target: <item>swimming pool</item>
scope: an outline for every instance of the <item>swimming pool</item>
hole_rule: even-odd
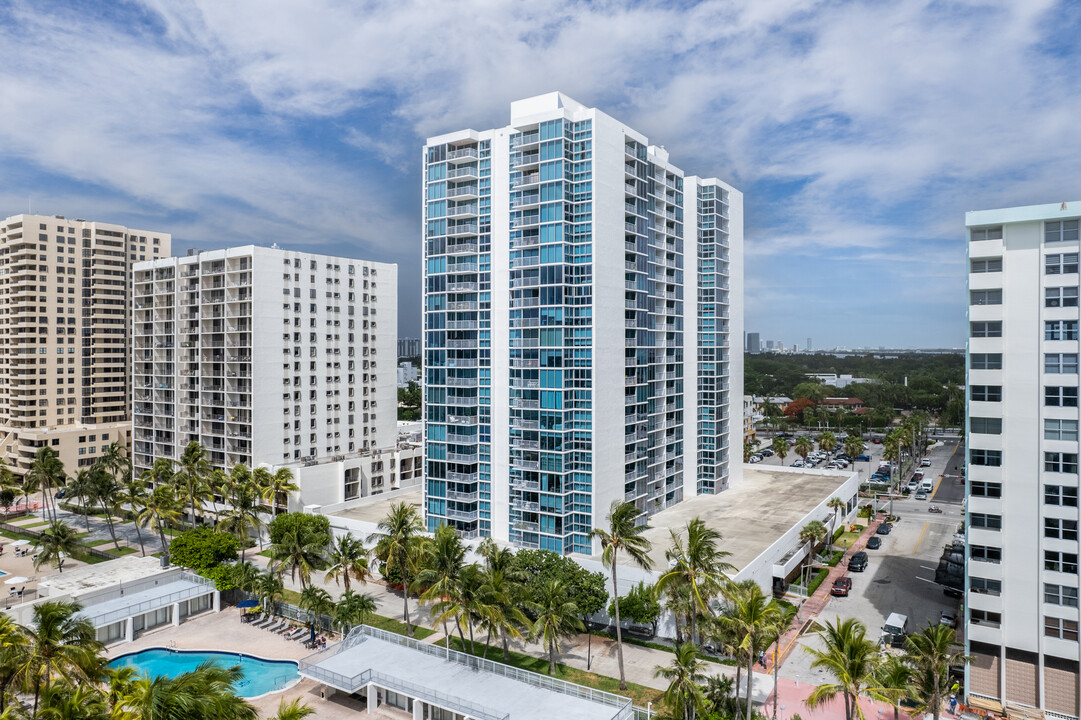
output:
[[[236,691],[240,697],[250,698],[285,689],[299,680],[297,662],[268,660],[238,653],[203,651],[187,651],[162,648],[151,648],[137,652],[119,656],[109,663],[110,668],[132,667],[151,677],[162,675],[171,678],[193,670],[208,659],[223,667],[240,666],[244,676],[237,684]]]

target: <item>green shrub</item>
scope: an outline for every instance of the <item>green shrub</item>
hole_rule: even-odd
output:
[[[819,569],[808,585],[808,596],[812,595],[824,581],[828,575],[828,571],[824,569]]]
[[[216,589],[220,591],[230,590],[236,587],[233,581],[233,575],[232,566],[228,565],[218,565],[216,566],[202,569],[198,571],[198,574],[215,582]]]
[[[170,559],[174,564],[199,571],[215,568],[221,564],[236,561],[239,553],[239,541],[234,535],[205,528],[197,528],[182,532],[171,541],[169,548]]]
[[[388,569],[387,563],[383,563],[380,567],[380,573],[383,578],[389,585],[400,586],[402,585],[402,577],[400,569],[396,564]]]

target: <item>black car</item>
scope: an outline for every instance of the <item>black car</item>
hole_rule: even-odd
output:
[[[883,522],[877,529],[876,532],[879,535],[888,535],[892,530],[892,524]]]
[[[866,544],[866,548],[872,550],[879,549],[882,544],[881,538],[873,536],[869,538]]]
[[[848,568],[854,572],[863,572],[866,568],[868,561],[868,557],[866,552],[861,551],[854,554],[849,561]]]

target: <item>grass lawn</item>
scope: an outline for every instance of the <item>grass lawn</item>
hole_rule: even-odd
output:
[[[366,624],[390,632],[402,635],[406,635],[406,626],[403,621],[374,614],[368,616]],[[421,626],[413,625],[413,636],[415,639],[422,640],[436,633],[434,630]]]
[[[35,528],[49,525],[51,521],[45,520],[38,520],[40,521],[29,523],[23,523],[18,526],[26,528]]]
[[[116,548],[109,548],[105,551],[112,555],[119,557],[130,554],[138,552],[137,549],[131,547],[125,546],[121,546],[118,551]]]
[[[834,543],[834,547],[842,549],[852,547],[853,543],[859,538],[861,533],[855,533],[845,531]]]
[[[628,691],[620,691],[618,679],[592,673],[557,663],[554,678],[631,698],[635,705],[643,707],[652,702],[655,707],[661,702],[662,691],[628,682]],[[547,657],[535,657],[518,652],[510,651],[508,665],[543,675],[548,675],[549,663]],[[488,653],[489,659],[499,662],[503,660],[502,651],[494,642]],[[456,650],[465,651],[458,637],[451,637],[451,647]],[[483,655],[483,643],[477,642],[478,655]],[[445,647],[445,639],[435,644]]]

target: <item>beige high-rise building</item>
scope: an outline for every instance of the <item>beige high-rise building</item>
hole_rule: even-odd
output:
[[[131,409],[131,275],[133,263],[170,255],[171,234],[61,217],[24,214],[8,217],[0,223],[0,455],[18,477],[27,471],[39,447],[50,446],[57,451],[69,475],[93,463],[110,444],[118,440],[130,446]]]

